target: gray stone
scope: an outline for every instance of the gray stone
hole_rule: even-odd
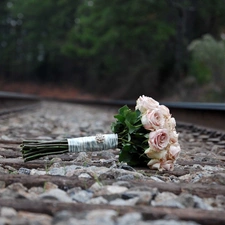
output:
[[[153,206],[164,207],[179,208],[181,209],[186,208],[178,201],[176,200],[178,199],[169,199],[171,200],[167,200],[155,203],[154,200],[151,205]]]
[[[80,179],[91,179],[92,177],[87,173],[82,173],[77,177]]]
[[[93,198],[87,201],[86,203],[89,204],[107,204],[108,202],[106,199],[101,196],[98,197],[94,198]]]
[[[5,188],[6,184],[5,181],[0,181],[0,189],[1,189]]]
[[[33,187],[28,190],[29,193],[38,195],[43,193],[44,192],[44,188],[42,187]]]
[[[86,152],[79,152],[78,155],[74,160],[74,162],[90,162],[90,158],[88,156]]]
[[[150,178],[155,181],[160,182],[165,182],[163,180],[155,176],[151,176]]]
[[[24,191],[27,191],[27,188],[22,184],[18,182],[16,183],[14,183],[8,186],[7,188],[11,190],[18,191],[22,191],[20,190]]]
[[[3,167],[5,167],[5,169],[6,169],[10,172],[8,173],[13,173],[17,172],[17,168],[16,170],[14,167],[7,165]]]
[[[72,200],[67,194],[67,193],[59,189],[50,189],[50,190],[45,192],[45,193],[39,195],[40,198],[43,199],[56,200],[62,202],[72,202]]]
[[[72,199],[73,200],[77,202],[80,202],[84,203],[91,199],[93,197],[93,193],[89,191],[83,190],[76,192],[72,193],[71,191],[70,194],[69,194]]]
[[[144,191],[131,191],[133,190],[129,191],[130,190],[126,191],[126,192],[122,194],[122,198],[124,199],[128,199],[136,197],[138,197],[137,205],[138,204],[145,204],[149,205],[150,201],[152,200],[153,194],[152,192]]]
[[[30,174],[31,175],[45,175],[48,173],[45,171],[43,171],[35,169],[31,169]]]
[[[129,188],[130,188],[131,185],[130,182],[122,180],[120,181],[115,182],[111,185],[119,186],[123,186]]]
[[[0,225],[11,225],[11,220],[8,218],[0,217]]]
[[[97,225],[115,225],[114,221],[117,216],[117,212],[114,210],[106,210],[102,209],[104,210],[94,210],[88,213],[86,217],[87,220],[93,222],[90,224]]]
[[[58,186],[55,184],[51,182],[48,181],[44,183],[44,190],[46,191],[52,189],[58,189]]]
[[[115,155],[109,150],[105,150],[107,151],[102,151],[99,153],[100,157],[103,157],[105,159],[114,159]]]
[[[179,196],[177,196],[171,193],[167,192],[164,192],[157,195],[154,201],[151,202],[151,205],[154,206],[174,207],[177,208],[190,208],[188,207],[194,208],[198,208],[206,210],[208,210],[212,209],[212,207],[206,203],[200,198],[197,196],[192,196],[194,195],[184,193]]]
[[[76,218],[70,217],[72,218],[68,217],[70,218],[65,218],[65,220],[61,221],[57,221],[52,224],[54,225],[91,225],[91,221],[80,220]]]
[[[52,219],[52,217],[46,214],[39,213],[35,213],[23,211],[19,211],[16,218],[13,219],[12,224],[13,225],[22,225],[26,224],[37,225],[51,225]]]
[[[186,207],[198,208],[206,210],[208,210],[212,209],[212,207],[204,202],[202,199],[197,196],[185,193],[183,194],[181,194],[177,199],[180,203]]]
[[[95,196],[105,195],[120,194],[128,190],[126,187],[121,186],[105,185],[107,186],[103,186],[98,190],[94,192]]]
[[[93,191],[94,192],[101,190],[103,187],[103,185],[99,182],[95,182],[94,184],[90,186],[89,190]]]
[[[119,169],[129,170],[130,171],[135,171],[133,172],[137,171],[132,167],[128,165],[125,163],[120,163],[119,165]]]
[[[109,202],[111,203],[108,204],[113,205],[127,206],[126,205],[132,206],[136,205],[139,199],[138,197],[136,197],[126,200],[119,198],[116,199]]]
[[[143,179],[144,177],[145,176],[141,173],[135,171],[131,171],[122,169],[119,169],[113,168],[111,173],[114,175],[115,179],[119,179],[117,178],[125,175],[131,175],[136,179]]]
[[[48,173],[49,174],[51,175],[55,175],[64,176],[66,171],[64,167],[58,167],[60,168],[55,167],[55,168],[50,169]]]
[[[142,220],[142,216],[141,213],[135,212],[131,213],[128,213],[122,216],[117,219],[117,225],[137,225],[138,222]]]
[[[188,221],[172,220],[163,220],[163,219],[161,220],[148,221],[144,222],[140,222],[136,225],[150,225],[148,224],[155,225],[201,225],[193,221]]]
[[[0,166],[0,174],[9,174],[9,171],[6,169]]]
[[[12,218],[10,217],[15,217],[17,214],[16,210],[10,207],[2,207],[0,210],[0,215],[3,217]]]
[[[117,180],[134,180],[135,177],[133,176],[135,175],[129,174],[125,175],[119,176],[118,175]]]
[[[82,169],[84,168],[83,167],[75,165],[69,165],[71,166],[67,166],[63,167],[64,171],[65,171],[65,175],[71,177],[69,176],[77,175],[81,174],[80,173],[84,173],[86,171]],[[79,173],[80,174],[77,174],[77,171],[79,171]]]
[[[17,198],[24,199],[22,198],[26,199],[27,198],[23,196],[25,195],[21,195],[18,191],[16,191],[8,189],[3,189],[5,190],[1,191],[1,198],[4,199],[11,199],[13,200]]]
[[[30,169],[21,167],[18,171],[19,174],[23,174],[30,175],[31,170]]]
[[[74,217],[73,216],[72,212],[66,210],[62,210],[62,211],[57,212],[53,218],[52,223],[54,225],[60,225],[69,224],[69,220]],[[80,224],[78,223],[73,223],[76,224]]]
[[[154,200],[155,203],[160,202],[168,200],[177,198],[178,196],[170,192],[161,192],[163,193],[158,193]]]
[[[105,198],[106,200],[111,201],[121,197],[121,194],[127,190],[127,188],[122,186],[118,186],[106,185],[107,186],[102,186],[95,190],[94,192],[94,196],[96,197],[101,196]]]
[[[163,193],[159,193],[151,203],[152,206],[160,206],[169,207],[182,208],[186,208],[177,200],[178,198],[178,196],[172,193],[168,192],[161,192]]]
[[[1,189],[1,198],[8,199],[18,199],[16,198],[25,199],[31,199],[32,197],[32,195],[28,193],[27,192],[27,188],[25,187],[20,183],[14,183],[8,186],[8,187],[3,189],[2,191]]]

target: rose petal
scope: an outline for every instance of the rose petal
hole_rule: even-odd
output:
[[[154,169],[158,169],[160,171],[166,170],[171,171],[174,169],[174,162],[171,160],[166,160],[168,161],[153,159],[152,160],[151,159],[147,165],[150,167],[148,168]]]
[[[151,110],[152,110],[158,107],[159,105],[159,103],[153,99],[149,97],[143,95],[139,97],[136,102],[136,108],[135,106],[136,111],[137,109],[141,111],[141,113],[145,113],[148,109]]]
[[[176,144],[171,145],[169,149],[169,153],[172,158],[175,159],[178,157],[181,150],[180,145],[178,143],[174,143]]]
[[[143,125],[145,129],[153,131],[160,128],[164,128],[163,127],[165,123],[165,119],[161,111],[157,108],[153,110],[147,110],[143,115],[141,119]]]
[[[156,151],[152,149],[148,148],[149,149],[145,150],[145,154],[146,154],[148,158],[155,159],[162,159],[166,157],[167,151],[165,150],[160,151]]]
[[[170,138],[169,137],[169,133],[167,129],[159,129],[150,133],[148,142],[151,149],[153,149],[157,151],[159,151],[165,149],[169,143]]]

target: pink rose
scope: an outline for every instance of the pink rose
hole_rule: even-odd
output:
[[[170,145],[168,157],[170,159],[177,159],[181,150],[180,145],[178,143],[174,143],[176,144]]]
[[[151,159],[147,165],[150,167],[148,168],[154,169],[158,169],[160,171],[166,170],[171,171],[174,169],[174,162],[171,160],[166,160],[152,159],[152,161]]]
[[[149,97],[143,95],[139,97],[136,102],[136,108],[135,106],[136,111],[137,109],[141,111],[141,113],[145,113],[148,110],[152,110],[158,107],[159,105],[159,103],[153,99]]]
[[[173,144],[178,143],[178,138],[179,134],[174,130],[170,132],[170,144]]]
[[[169,117],[168,119],[167,117],[164,127],[165,128],[172,131],[175,130],[176,125],[176,121],[175,120],[173,117]]]
[[[166,160],[168,161],[163,161],[165,162],[161,163],[161,167],[163,171],[164,169],[170,171],[172,171],[174,168],[174,162],[171,160]]]
[[[167,150],[156,151],[152,149],[149,148],[145,150],[145,154],[146,154],[148,158],[155,159],[161,159],[166,158],[167,152]]]
[[[150,147],[150,148],[154,150],[159,151],[164,149],[168,146],[169,142],[170,139],[168,130],[166,129],[158,129],[158,130],[151,132],[150,131],[149,138],[148,142]]]
[[[159,105],[159,107],[158,107],[161,112],[166,118],[170,118],[171,116],[169,109],[165,106],[163,105]]]
[[[141,120],[143,125],[146,130],[153,130],[161,128],[163,128],[165,121],[165,119],[161,111],[157,108],[152,110],[147,110],[142,116]]]

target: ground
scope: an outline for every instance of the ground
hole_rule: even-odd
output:
[[[0,91],[5,91],[22,93],[35,95],[43,97],[57,98],[64,99],[72,99],[76,98],[81,99],[92,99],[97,97],[93,96],[93,94],[89,94],[77,89],[71,85],[64,85],[44,84],[40,84],[28,82],[16,82],[12,83],[1,81],[0,82]]]

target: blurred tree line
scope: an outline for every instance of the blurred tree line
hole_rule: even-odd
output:
[[[188,100],[192,94],[197,95],[200,85],[205,91],[203,100],[220,100],[225,97],[225,89],[220,80],[225,78],[225,63],[224,41],[220,39],[225,29],[225,0],[114,0],[110,1],[98,0],[1,0],[0,5],[0,76],[9,81],[18,81],[53,82],[57,84],[68,83],[72,84],[76,87],[93,93],[106,95],[116,98],[135,98],[142,93],[157,98],[162,98],[166,96],[178,95],[183,100]]]

